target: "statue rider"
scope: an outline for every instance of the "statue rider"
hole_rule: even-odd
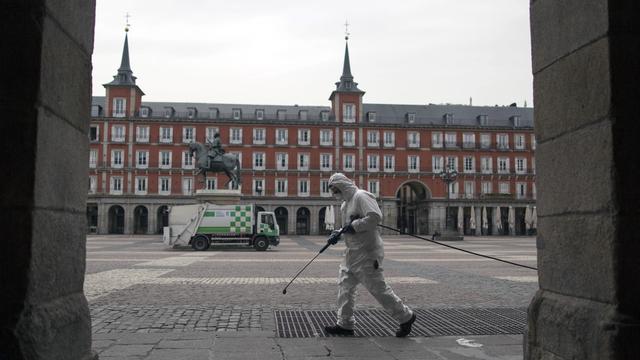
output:
[[[220,139],[220,135],[217,131],[214,135],[213,141],[210,144],[210,148],[208,154],[210,164],[211,163],[212,163],[216,157],[225,153],[225,151],[222,147],[221,141]]]

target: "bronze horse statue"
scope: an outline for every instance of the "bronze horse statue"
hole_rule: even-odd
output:
[[[196,167],[198,171],[196,175],[202,172],[206,180],[206,171],[215,172],[223,172],[227,175],[229,179],[225,184],[226,187],[232,181],[232,189],[238,189],[240,184],[240,163],[239,159],[236,155],[227,153],[219,154],[212,158],[209,155],[210,152],[207,146],[197,142],[193,142],[189,144],[189,152],[192,156],[195,154]]]

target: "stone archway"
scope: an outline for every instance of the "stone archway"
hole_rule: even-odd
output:
[[[87,232],[90,234],[96,234],[98,230],[98,205],[96,204],[87,204],[87,208],[86,212],[87,218]]]
[[[416,180],[411,180],[402,184],[396,192],[397,216],[396,225],[398,229],[410,234],[429,234],[429,216],[428,201],[431,197],[431,190],[423,183]]]
[[[134,234],[147,234],[148,230],[148,210],[145,206],[141,205],[134,208]]]
[[[165,226],[168,226],[169,218],[168,214],[169,208],[167,205],[163,205],[158,208],[156,213],[157,219],[157,228],[156,232],[162,234]]]
[[[280,233],[281,235],[289,233],[288,232],[288,210],[284,207],[277,207],[274,212],[276,217],[276,220],[280,229]]]
[[[114,205],[109,208],[108,213],[108,234],[124,234],[125,222],[125,211],[123,207],[119,205]]]
[[[297,210],[296,215],[296,235],[310,235],[310,211],[307,207],[302,207]]]

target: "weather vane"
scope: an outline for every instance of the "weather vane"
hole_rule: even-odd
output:
[[[348,40],[350,34],[348,30],[348,28],[349,24],[347,20],[345,20],[345,25],[344,23],[345,29],[345,40]]]
[[[125,16],[126,19],[125,32],[128,32],[130,27],[129,18],[131,17],[129,13],[127,12]]]

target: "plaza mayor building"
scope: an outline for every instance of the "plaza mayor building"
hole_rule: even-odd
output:
[[[329,106],[268,105],[170,102],[146,102],[130,66],[128,40],[126,34],[121,63],[113,80],[105,85],[105,95],[93,97],[90,126],[89,181],[87,212],[88,232],[102,234],[159,234],[168,221],[167,209],[174,205],[196,203],[198,189],[230,189],[226,174],[208,172],[206,179],[197,170],[188,147],[191,142],[210,143],[218,132],[223,149],[240,157],[240,202],[275,213],[282,234],[325,234],[325,214],[328,205],[338,206],[327,187],[329,178],[334,172],[343,172],[360,187],[376,195],[383,214],[385,225],[415,234],[442,232],[448,222],[448,227],[464,235],[523,235],[535,229],[535,140],[533,132],[533,109],[524,107],[422,104],[410,105],[364,103],[365,91],[359,88],[351,72],[348,47],[345,43],[342,74],[329,96]]]

